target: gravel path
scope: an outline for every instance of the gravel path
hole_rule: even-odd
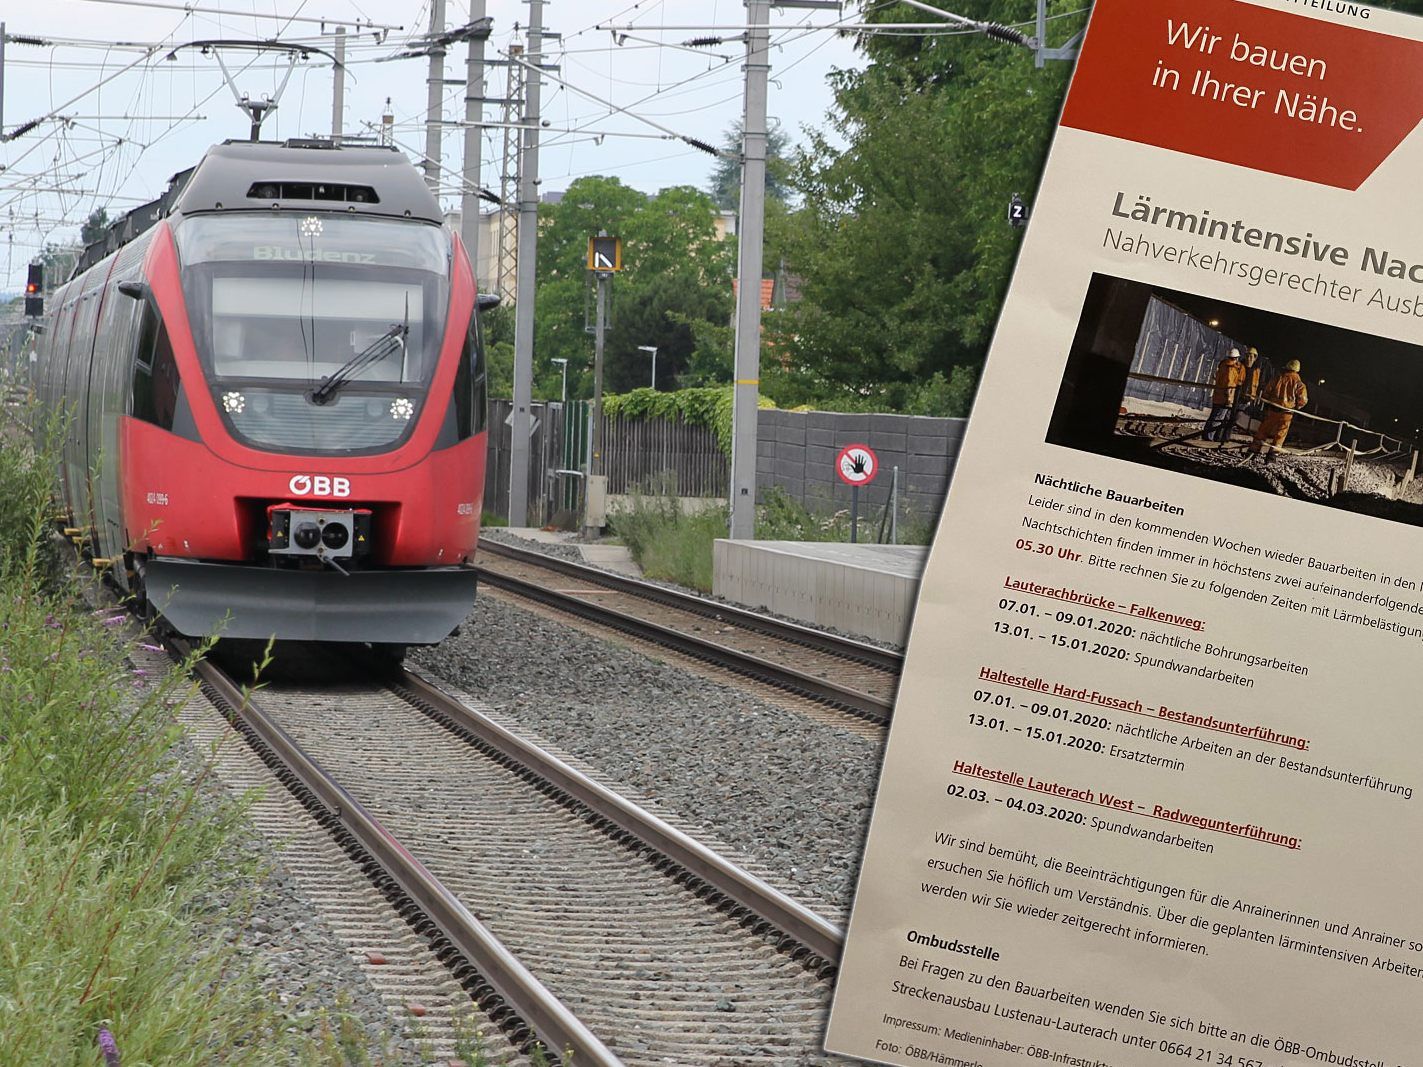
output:
[[[736,688],[714,683],[487,596],[483,597],[457,636],[435,648],[412,651],[412,660],[453,683],[597,769],[748,854],[778,876],[778,884],[821,909],[832,920],[840,919],[850,902],[880,758],[878,745],[776,706]]]
[[[427,1062],[412,1020],[396,1018],[293,873],[284,865],[281,848],[248,821],[234,835],[231,855],[217,873],[213,888],[199,903],[194,917],[198,923],[231,943],[242,965],[256,968],[264,992],[279,1007],[290,1033],[331,1034],[333,1042],[374,1067]],[[235,735],[222,744],[233,749],[218,758],[218,773],[204,773],[212,752],[189,733],[176,746],[177,771],[190,781],[202,775],[196,818],[208,815],[239,798],[225,780],[224,767],[236,757],[254,765],[258,762]],[[128,658],[155,679],[173,667],[166,655],[135,647]],[[274,779],[268,789],[271,799],[300,810]],[[179,715],[191,727],[191,706]]]

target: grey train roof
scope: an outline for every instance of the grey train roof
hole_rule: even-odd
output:
[[[274,185],[288,187],[301,184],[359,186],[375,190],[377,200],[360,202],[357,207],[360,213],[419,219],[439,224],[443,221],[439,206],[420,174],[399,151],[391,147],[335,146],[326,141],[251,142],[229,141],[212,147],[196,168],[177,201],[173,213],[260,208],[280,204],[279,209],[348,208],[350,203],[280,195],[272,200],[249,195],[255,187]]]
[[[420,173],[399,150],[385,146],[335,145],[323,140],[289,140],[285,142],[226,141],[210,148],[196,167],[174,174],[164,194],[116,219],[98,239],[87,246],[76,264],[75,274],[84,272],[167,216],[205,212],[263,209],[302,211],[349,209],[362,214],[443,222],[439,206]],[[346,190],[360,199],[345,198]]]

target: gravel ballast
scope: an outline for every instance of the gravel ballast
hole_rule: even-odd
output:
[[[776,706],[733,686],[710,681],[484,594],[458,634],[435,648],[412,651],[412,661],[448,680],[587,763],[612,782],[622,782],[745,853],[776,874],[782,887],[821,905],[828,918],[841,919],[850,902],[880,759],[879,745]]]
[[[192,916],[200,928],[231,943],[241,965],[256,969],[264,993],[277,1005],[289,1031],[316,1035],[323,1028],[342,1037],[345,1047],[359,1047],[367,1063],[383,1065],[421,1062],[421,1049],[407,1022],[396,1018],[353,959],[315,902],[308,898],[283,862],[280,843],[274,843],[249,821],[236,827],[225,862],[215,872],[212,886]],[[242,798],[223,778],[220,765],[231,760],[218,758],[190,734],[183,735],[174,751],[177,773],[198,784],[199,795],[195,817],[206,818]],[[130,652],[131,663],[154,678],[174,668],[167,655],[138,646]],[[223,744],[241,749],[246,743],[231,735]],[[274,778],[265,789],[280,794],[284,789]],[[216,758],[218,768],[208,766]]]

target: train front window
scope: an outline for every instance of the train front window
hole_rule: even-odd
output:
[[[328,215],[255,215],[246,213],[189,217],[176,227],[185,295],[198,349],[216,404],[234,435],[256,447],[279,452],[358,453],[389,448],[404,439],[415,423],[433,375],[448,301],[451,243],[442,228],[419,223]]]

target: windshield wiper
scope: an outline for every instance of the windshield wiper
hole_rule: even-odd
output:
[[[319,405],[325,404],[345,382],[367,366],[393,353],[397,347],[402,348],[409,333],[408,312],[406,322],[394,324],[364,349],[352,357],[333,373],[322,380],[309,394],[311,401]]]

